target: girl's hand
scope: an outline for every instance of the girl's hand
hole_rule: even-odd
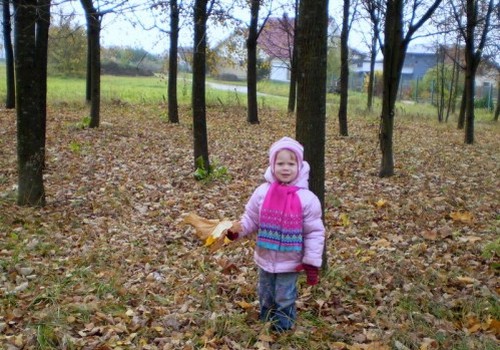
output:
[[[232,227],[228,230],[234,232],[238,233],[243,231],[240,221],[234,221]]]

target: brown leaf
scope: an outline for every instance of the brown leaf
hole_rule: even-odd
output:
[[[453,220],[453,221],[460,222],[464,223],[469,224],[473,222],[473,217],[471,213],[469,212],[452,212],[451,211],[450,216]]]
[[[426,230],[422,232],[422,237],[425,239],[429,240],[433,240],[434,241],[438,239],[438,235],[436,231],[432,230]]]

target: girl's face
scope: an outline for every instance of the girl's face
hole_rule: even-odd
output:
[[[298,163],[295,155],[292,151],[286,150],[282,150],[277,153],[274,166],[274,174],[278,181],[282,183],[289,183],[296,179],[298,172]]]

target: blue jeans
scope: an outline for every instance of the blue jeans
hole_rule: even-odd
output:
[[[260,306],[260,320],[265,322],[269,321],[273,323],[273,328],[278,331],[284,331],[292,328],[296,319],[296,307],[295,302],[297,298],[297,287],[296,285],[299,274],[294,272],[288,273],[269,273],[259,268],[259,278],[258,291]]]

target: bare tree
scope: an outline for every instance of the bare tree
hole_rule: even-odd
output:
[[[445,120],[447,122],[449,118],[450,113],[455,113],[456,98],[458,89],[459,75],[460,71],[459,58],[459,39],[458,36],[453,49],[453,56],[451,56],[452,62],[452,74],[450,88],[449,96],[447,106],[447,110]]]
[[[297,88],[297,66],[298,62],[297,37],[298,39],[297,33],[299,12],[299,0],[295,0],[294,11],[295,9],[294,22],[294,26],[293,47],[291,56],[290,67],[291,71],[290,72],[290,85],[288,103],[288,112],[293,113],[295,109],[296,100],[297,96],[296,92]]]
[[[18,196],[17,201],[19,205],[41,206],[45,205],[45,192],[43,180],[43,173],[45,154],[46,86],[46,71],[49,20],[50,16],[50,0],[14,0],[13,4],[16,15],[14,20],[15,26],[14,44],[15,48],[15,74],[17,92],[16,96],[17,116],[18,187]]]
[[[298,49],[299,53],[297,91],[296,137],[305,147],[304,157],[311,165],[310,188],[317,195],[324,209],[325,177],[325,133],[326,111],[326,88],[327,54],[328,0],[302,0],[300,3],[298,33]],[[326,250],[323,263],[326,267]]]
[[[383,0],[362,0],[363,7],[368,14],[372,27],[370,45],[370,68],[368,81],[367,98],[367,107],[368,111],[372,111],[373,102],[375,73],[375,69],[376,57],[378,49],[378,44],[381,40],[380,33],[381,29],[383,6]]]
[[[246,43],[247,45],[247,121],[251,124],[259,124],[257,101],[257,41],[261,30],[258,29],[258,20],[261,0],[250,0],[250,11],[251,15],[250,20],[250,24]]]
[[[494,121],[497,122],[498,122],[499,117],[500,113],[500,76],[497,81],[497,103],[495,112],[494,117]]]
[[[432,0],[429,4],[425,2],[413,2],[412,5],[405,8],[405,4],[408,5],[404,0],[391,0],[386,2],[385,20],[384,29],[384,42],[382,47],[382,51],[384,55],[383,72],[383,86],[382,109],[379,134],[379,139],[382,156],[381,166],[379,173],[379,177],[388,177],[394,175],[393,140],[395,106],[401,75],[402,69],[408,46],[416,31],[429,19],[440,4],[442,0]],[[423,14],[418,18],[419,11],[423,10]],[[404,9],[408,9],[407,18],[405,15]]]
[[[11,20],[10,5],[11,1],[3,0],[3,30],[4,44],[5,54],[6,76],[6,95],[5,108],[10,109],[15,108],[15,86],[14,63],[14,55],[11,34],[12,29],[11,24]]]
[[[112,12],[118,12],[127,2],[127,0],[112,1],[114,0],[101,2],[94,0],[80,0],[83,9],[84,9],[87,27],[87,39],[88,43],[87,56],[87,71],[86,100],[91,102],[90,113],[90,122],[89,127],[94,128],[99,127],[100,121],[100,95],[101,63],[101,48],[100,41],[101,25],[103,16]]]
[[[349,67],[349,51],[348,42],[350,30],[357,11],[357,0],[344,0],[343,7],[343,17],[341,35],[341,63],[340,86],[340,99],[338,115],[339,123],[339,132],[341,136],[348,136],[347,108],[348,102]]]
[[[194,9],[194,37],[193,60],[192,100],[193,121],[194,143],[194,151],[195,167],[202,167],[209,173],[211,169],[209,159],[208,143],[206,119],[206,101],[205,92],[206,70],[206,56],[207,38],[206,34],[207,26],[207,21],[213,5],[213,0],[195,0]],[[207,5],[210,1],[210,6]]]
[[[298,33],[298,48],[299,52],[298,75],[296,130],[297,139],[305,146],[305,158],[311,163],[311,175],[310,182],[312,191],[316,193],[323,205],[324,201],[324,173],[326,98],[326,81],[327,29],[328,25],[327,6],[327,0],[304,0],[300,2]]]
[[[101,72],[100,49],[100,42],[101,22],[102,14],[95,8],[92,0],[80,0],[85,13],[87,24],[87,39],[88,43],[87,54],[87,87],[86,100],[91,102],[90,119],[89,127],[94,128],[99,127],[100,121],[100,78]]]
[[[171,123],[179,123],[177,91],[177,84],[178,62],[177,58],[178,52],[179,24],[179,5],[177,0],[170,0],[170,40],[169,57],[168,80],[168,118]]]
[[[478,67],[482,57],[482,53],[485,47],[490,26],[491,16],[493,12],[494,6],[498,7],[498,4],[495,5],[493,0],[461,0],[456,5],[453,1],[450,4],[453,10],[453,14],[457,23],[459,31],[465,42],[465,60],[466,64],[465,77],[464,108],[465,106],[465,144],[474,144],[474,130],[475,114],[474,107],[475,85],[475,79]]]

